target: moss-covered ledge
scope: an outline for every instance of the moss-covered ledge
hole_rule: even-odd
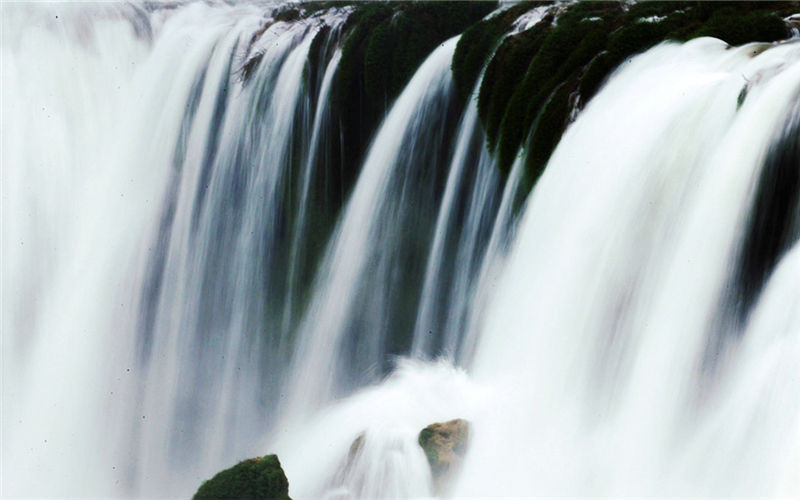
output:
[[[551,14],[529,29],[504,38],[514,18],[543,3],[525,3],[508,10],[506,14],[474,24],[462,37],[453,60],[454,79],[462,97],[471,91],[484,63],[487,67],[479,92],[479,115],[487,135],[487,146],[497,155],[499,169],[507,174],[521,146],[526,150],[525,182],[530,188],[537,180],[571,118],[598,90],[610,73],[624,61],[663,41],[684,41],[703,36],[716,37],[734,46],[750,42],[774,42],[790,37],[790,30],[784,18],[800,11],[799,2],[644,2],[627,4],[612,2],[581,2],[558,6],[551,4]]]
[[[591,99],[614,69],[633,56],[663,41],[684,41],[703,36],[716,37],[734,46],[752,42],[774,42],[791,36],[785,18],[800,11],[800,2],[703,2],[669,1],[557,3],[540,1],[519,2],[499,9],[496,1],[461,1],[447,2],[354,2],[350,1],[300,2],[280,7],[273,12],[272,20],[290,22],[312,16],[321,10],[347,6],[352,8],[337,40],[343,52],[331,91],[332,115],[336,117],[332,136],[344,138],[330,157],[335,164],[329,170],[333,212],[340,207],[355,182],[364,153],[383,116],[424,59],[444,40],[463,32],[451,63],[458,96],[465,102],[485,69],[478,96],[479,116],[487,137],[487,147],[496,155],[499,169],[506,175],[522,147],[526,153],[524,182],[529,189],[537,180],[570,120]],[[313,84],[333,51],[321,49],[330,32],[322,30],[309,51],[308,78]],[[537,8],[548,11],[537,24],[507,37],[519,17]]]

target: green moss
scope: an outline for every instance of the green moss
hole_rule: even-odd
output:
[[[508,172],[529,129],[544,102],[565,76],[577,70],[579,66],[588,62],[594,55],[594,51],[603,45],[596,40],[604,38],[602,23],[584,21],[582,16],[570,16],[559,20],[558,26],[549,33],[529,66],[524,78],[515,90],[507,105],[501,124],[497,151],[498,165],[504,173]]]
[[[526,149],[528,153],[526,157],[524,185],[533,186],[543,171],[564,130],[567,126],[570,109],[569,101],[572,87],[565,81],[553,91],[534,122]]]
[[[620,61],[645,50],[662,41],[669,31],[671,23],[663,22],[634,22],[617,30],[610,36],[607,47],[607,51],[613,60]]]
[[[296,8],[288,8],[282,10],[273,16],[276,21],[292,22],[300,18],[302,13]]]
[[[433,435],[434,433],[431,429],[427,428],[424,428],[420,433],[418,439],[420,445],[424,447]]]
[[[461,98],[466,101],[471,93],[485,62],[496,44],[506,30],[504,25],[496,19],[479,23],[469,28],[461,37],[457,45],[452,64],[452,69],[457,90]]]
[[[495,2],[442,2],[438,3],[416,3],[406,5],[390,18],[385,20],[373,30],[366,49],[365,58],[365,84],[368,97],[372,99],[390,99],[397,96],[421,63],[440,43],[462,31],[496,7]]]
[[[790,32],[781,17],[800,9],[796,1],[791,6],[778,2],[662,2],[644,1],[622,7],[618,2],[578,2],[561,11],[554,26],[543,23],[532,29],[504,40],[487,63],[479,96],[479,116],[486,132],[489,149],[496,153],[499,168],[506,174],[523,144],[526,152],[526,179],[532,183],[539,177],[569,120],[573,103],[584,104],[595,94],[606,79],[620,64],[657,44],[668,40],[683,41],[702,36],[714,36],[734,45],[755,41],[769,42],[786,38]],[[460,80],[459,93],[467,92],[472,78],[481,72],[471,67],[479,59],[464,48],[461,62],[454,58],[454,78]],[[474,26],[476,41],[491,34],[486,20],[480,31]],[[461,39],[466,44],[467,34]]]
[[[584,102],[588,101],[597,91],[608,75],[620,64],[634,55],[642,52],[668,38],[667,34],[678,22],[678,16],[659,22],[644,22],[638,21],[618,29],[610,36],[605,50],[597,54],[590,62],[579,83],[579,92]]]
[[[682,41],[703,36],[714,36],[734,46],[755,41],[770,42],[786,38],[789,34],[788,29],[781,18],[800,10],[800,2],[694,2],[685,4],[682,20],[667,36],[667,38]]]
[[[455,51],[452,64],[453,77],[460,97],[466,102],[487,60],[503,36],[509,31],[514,20],[527,11],[537,6],[540,3],[528,2],[522,2],[504,12],[482,20],[468,28],[460,38]]]
[[[202,484],[193,498],[198,499],[244,499],[271,499],[288,500],[288,481],[283,471],[276,455],[268,455],[263,457],[245,460],[230,468],[218,473],[211,479]]]
[[[507,173],[521,147],[526,151],[526,179],[536,181],[568,122],[572,107],[586,104],[615,69],[632,57],[665,40],[685,41],[700,36],[715,36],[731,44],[782,39],[789,33],[781,17],[800,10],[799,3],[643,1],[624,5],[618,2],[577,2],[560,7],[556,21],[551,16],[525,32],[505,37],[517,17],[545,2],[522,2],[493,16],[485,18],[498,5],[494,2],[358,2],[343,29],[342,57],[331,91],[332,113],[337,119],[335,135],[344,138],[333,153],[332,182],[342,202],[356,179],[365,150],[381,119],[427,55],[445,40],[462,32],[452,62],[453,77],[459,98],[468,99],[480,74],[484,72],[478,95],[478,114],[486,132],[488,148],[496,154],[500,170]],[[312,68],[322,68],[324,35],[320,34],[311,44],[308,77],[311,84],[319,79]],[[300,4],[300,17],[306,17],[321,3]],[[343,5],[332,1],[325,6]]]
[[[332,115],[338,118],[339,136],[345,139],[339,146],[340,151],[334,151],[332,158],[341,163],[330,169],[332,175],[331,182],[335,186],[332,190],[332,195],[339,199],[334,201],[334,205],[340,205],[343,201],[347,189],[354,181],[364,146],[369,139],[369,135],[379,120],[382,113],[382,108],[377,107],[366,98],[364,87],[364,56],[371,32],[393,13],[393,9],[388,3],[371,3],[360,6],[349,17],[344,28],[346,37],[342,46],[342,54],[331,90],[331,99]]]
[[[433,437],[435,433],[432,429],[425,427],[420,433],[418,437],[418,442],[424,451],[428,460],[430,464],[437,464],[439,461],[438,452],[435,446],[430,446],[429,442]]]
[[[496,2],[459,1],[455,2],[388,2],[359,4],[345,23],[342,55],[331,91],[333,116],[338,118],[342,141],[340,154],[333,155],[341,162],[335,170],[340,177],[333,182],[340,186],[343,199],[354,183],[362,158],[375,130],[391,104],[400,93],[424,60],[439,44],[463,31],[496,8]]]
[[[597,47],[602,47],[607,41],[607,29],[604,22],[594,22],[582,40],[575,48],[553,77],[549,79],[535,97],[533,103],[541,102],[545,104],[529,107],[527,121],[533,124],[527,145],[526,168],[527,179],[532,183],[538,179],[569,121],[571,111],[570,96],[577,91],[578,84],[587,64],[595,58]]]
[[[515,89],[523,78],[531,62],[531,58],[537,53],[550,30],[552,18],[549,17],[530,29],[518,35],[506,38],[498,49],[486,69],[479,93],[478,111],[487,135],[487,140],[490,150],[494,150],[501,121],[505,114],[507,105]]]
[[[625,13],[619,2],[605,2],[581,1],[571,5],[566,11],[561,14],[558,20],[558,26],[564,27],[576,24],[580,22],[595,18],[600,18],[607,22],[613,19],[617,19]]]
[[[732,45],[739,45],[753,41],[770,42],[783,39],[789,36],[788,28],[783,20],[776,13],[760,11],[743,13],[735,7],[727,7],[715,11],[706,24],[697,30],[691,37],[710,36],[718,38]]]
[[[587,66],[587,68],[582,77],[579,86],[579,92],[585,102],[591,98],[597,91],[607,76],[614,69],[614,64],[611,57],[607,51],[602,51],[593,58]]]

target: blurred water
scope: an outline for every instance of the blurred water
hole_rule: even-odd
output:
[[[5,4],[2,22],[2,165],[3,493],[11,496],[94,495],[187,496],[216,472],[248,457],[278,452],[295,498],[406,498],[432,495],[430,472],[416,436],[430,422],[469,418],[474,441],[453,494],[458,496],[535,495],[764,495],[797,493],[800,332],[797,163],[800,50],[797,43],[728,48],[713,38],[654,48],[623,66],[570,126],[519,216],[522,156],[504,181],[486,149],[474,102],[456,100],[449,67],[458,37],[442,43],[422,64],[374,133],[357,181],[340,213],[327,213],[324,191],[339,140],[329,98],[341,56],[338,37],[349,10],[332,8],[294,22],[273,22],[271,4]],[[309,62],[309,48],[320,31],[326,39],[320,60]]]
[[[476,350],[473,379],[492,388],[493,402],[475,421],[476,437],[457,493],[468,495],[556,495],[759,495],[786,494],[798,451],[798,379],[785,370],[797,362],[797,277],[787,253],[738,332],[725,318],[740,314],[741,304],[726,299],[737,281],[736,257],[744,241],[760,172],[772,146],[781,136],[800,87],[800,49],[796,43],[774,47],[751,45],[731,50],[715,39],[699,39],[683,45],[658,46],[621,68],[567,131],[530,198],[504,274],[491,300],[486,325]],[[739,110],[736,100],[746,82],[754,82]]]

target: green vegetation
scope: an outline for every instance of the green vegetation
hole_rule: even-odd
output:
[[[477,20],[489,13],[496,6],[492,2],[442,2],[409,4],[392,15],[373,30],[366,47],[364,58],[364,83],[368,99],[376,101],[390,101],[399,94],[420,64],[440,43],[460,33]]]
[[[562,16],[555,27],[551,28],[529,66],[525,76],[512,95],[500,124],[500,132],[497,144],[498,163],[502,171],[507,172],[514,160],[524,137],[538,115],[540,110],[554,90],[568,78],[578,73],[583,65],[587,63],[595,54],[596,47],[603,45],[606,29],[605,22],[584,20],[578,16]],[[559,123],[548,124],[559,128]]]
[[[541,174],[549,158],[556,146],[567,124],[570,110],[570,87],[565,81],[555,89],[549,97],[535,121],[532,128],[528,142],[527,151],[525,177],[522,182],[529,188]]]
[[[715,11],[706,24],[698,29],[693,36],[710,36],[722,39],[733,46],[756,41],[769,42],[786,38],[788,34],[786,25],[782,18],[772,12],[757,11],[745,13],[741,13],[738,7],[726,7]]]
[[[331,134],[340,138],[331,155],[335,164],[328,173],[334,211],[340,207],[355,181],[367,147],[385,113],[423,61],[440,43],[462,32],[451,66],[457,93],[463,103],[470,98],[483,71],[478,93],[478,113],[487,136],[487,146],[496,155],[501,172],[507,173],[522,147],[526,153],[525,182],[535,184],[573,114],[592,98],[612,72],[634,56],[659,43],[711,36],[733,45],[755,41],[772,42],[786,38],[790,33],[782,17],[800,11],[799,2],[710,2],[644,1],[636,3],[602,2],[581,2],[559,5],[538,1],[521,2],[489,16],[498,6],[497,2],[372,2],[358,3],[333,1],[290,4],[273,16],[277,21],[307,18],[322,9],[349,6],[353,9],[338,37],[343,54],[331,90],[332,116],[336,117]],[[316,95],[320,74],[332,54],[331,30],[324,29],[314,38],[309,53],[306,81],[311,95]],[[532,28],[507,36],[518,17],[539,6],[552,6],[551,11]]]
[[[462,35],[457,45],[452,64],[452,69],[458,92],[460,97],[465,100],[469,97],[478,78],[487,60],[505,33],[509,31],[514,21],[521,15],[545,2],[522,2],[514,7],[476,23],[467,29]]]
[[[496,2],[476,2],[462,1],[425,3],[406,2],[374,3],[360,5],[347,21],[347,33],[341,61],[335,84],[334,102],[340,110],[353,112],[354,104],[358,102],[361,112],[366,112],[366,120],[370,122],[380,118],[410,79],[423,60],[442,42],[458,34],[496,8]]]
[[[437,448],[433,446],[429,446],[428,444],[432,439],[434,435],[434,431],[428,428],[424,428],[420,433],[418,437],[418,441],[420,445],[423,449],[430,464],[437,464],[439,460]]]
[[[787,38],[789,30],[782,18],[800,10],[800,4],[775,2],[658,2],[647,1],[628,5],[608,2],[579,2],[563,7],[524,32],[503,38],[515,17],[536,5],[528,3],[509,20],[497,16],[474,25],[462,37],[453,62],[454,76],[461,98],[467,97],[480,73],[482,64],[492,51],[478,95],[479,115],[487,136],[487,146],[496,154],[500,170],[507,174],[521,147],[526,151],[525,180],[530,186],[538,179],[576,108],[580,108],[596,93],[610,74],[625,61],[659,43],[667,41],[682,41],[704,36],[714,36],[734,46],[754,41],[771,42]]]
[[[340,163],[335,171],[339,177],[332,180],[334,185],[341,186],[340,195],[343,199],[355,181],[361,161],[371,138],[384,115],[422,62],[438,45],[462,32],[496,8],[496,2],[478,1],[458,1],[454,2],[367,2],[358,4],[346,22],[343,34],[342,55],[331,91],[332,114],[338,118],[339,135],[343,140],[334,156]]]
[[[274,17],[275,21],[279,21],[288,22],[294,21],[300,18],[301,14],[299,10],[295,8],[288,8],[278,12]]]
[[[512,95],[524,77],[532,59],[539,50],[549,32],[552,21],[552,15],[534,27],[517,36],[507,37],[500,46],[487,66],[479,92],[479,116],[484,124],[489,146],[493,150],[496,143],[500,125]]]
[[[266,499],[289,500],[288,491],[288,481],[283,471],[276,455],[268,455],[263,457],[245,460],[236,465],[217,474],[211,479],[203,483],[193,497],[195,499]]]

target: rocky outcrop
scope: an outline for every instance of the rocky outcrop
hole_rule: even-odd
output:
[[[269,455],[262,457],[245,460],[230,468],[218,473],[212,478],[204,482],[193,497],[195,499],[230,499],[235,498],[289,500],[288,491],[288,481],[276,455]]]
[[[457,419],[446,422],[431,424],[422,430],[419,435],[418,441],[425,453],[431,468],[434,484],[434,492],[439,493],[443,491],[457,474],[465,456],[469,442],[470,423],[463,419]]]

